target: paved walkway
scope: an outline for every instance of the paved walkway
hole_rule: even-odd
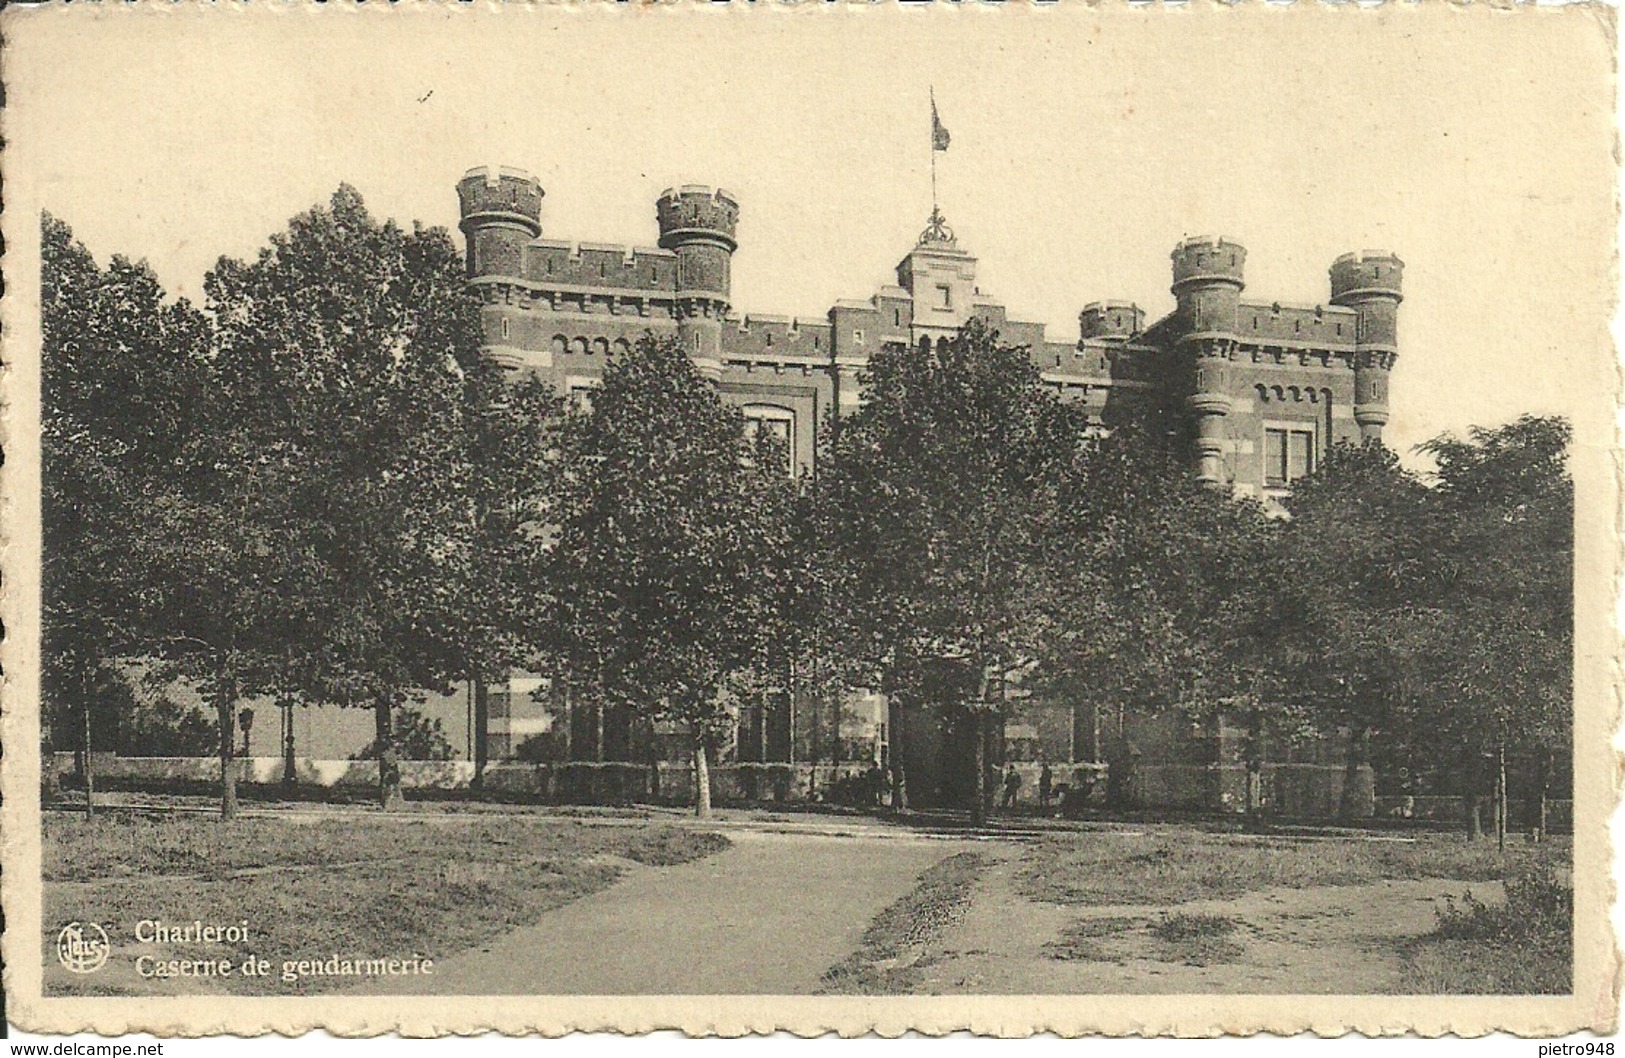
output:
[[[920,872],[966,846],[956,842],[925,838],[876,840],[728,829],[733,847],[705,860],[671,867],[633,867],[619,883],[545,914],[534,926],[521,928],[473,950],[436,959],[433,977],[409,979],[370,991],[397,993],[404,990],[450,994],[604,995],[609,994],[811,994],[824,971],[857,948],[864,929],[878,912],[913,887]]]

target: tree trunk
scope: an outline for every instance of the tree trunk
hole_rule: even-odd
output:
[[[397,811],[405,806],[401,785],[400,765],[393,724],[393,705],[387,698],[380,698],[375,704],[375,739],[379,773],[379,800],[381,808],[387,811]]]
[[[709,767],[706,740],[703,736],[696,735],[694,739],[694,763],[695,807],[696,817],[702,819],[710,819],[712,812]]]
[[[234,764],[235,744],[234,689],[229,680],[217,676],[216,702],[220,741],[221,785],[221,818],[228,821],[236,816],[238,807],[236,773]]]
[[[283,782],[284,787],[291,790],[296,782],[296,747],[294,729],[294,716],[293,705],[291,701],[282,709],[284,722],[283,741],[283,755],[284,759]]]
[[[1543,752],[1540,761],[1539,781],[1535,837],[1537,841],[1544,840],[1549,828],[1549,798],[1550,776],[1552,768],[1552,752],[1548,749]]]
[[[1469,840],[1475,841],[1483,836],[1482,809],[1483,798],[1475,788],[1472,792],[1463,797]]]
[[[564,734],[563,761],[568,763],[576,759],[575,714],[575,696],[573,692],[573,684],[569,675],[561,677],[564,712],[563,730]]]
[[[94,785],[92,757],[92,712],[93,682],[86,678],[82,695],[83,744],[82,769],[86,800],[86,816],[94,816]]]
[[[652,803],[658,803],[661,795],[660,750],[654,719],[646,719],[643,725],[646,737],[647,759],[649,772],[647,800]]]
[[[892,795],[892,807],[894,812],[905,813],[909,811],[907,777],[902,751],[904,735],[904,702],[901,693],[895,691],[888,695],[888,709],[890,720],[888,755],[891,773]]]
[[[1345,820],[1357,819],[1363,815],[1356,791],[1359,781],[1360,770],[1368,757],[1370,728],[1362,727],[1357,730],[1351,730],[1346,756],[1345,768],[1339,806],[1339,817]]]
[[[1264,732],[1260,712],[1256,709],[1249,712],[1245,763],[1246,785],[1244,797],[1245,817],[1249,827],[1261,826],[1263,813],[1262,780],[1262,770],[1265,760]]]
[[[818,671],[815,667],[810,675],[810,709],[808,718],[809,724],[809,782],[807,793],[809,802],[816,801],[818,792],[818,769],[821,759],[820,732],[820,705],[823,693],[818,676]]]
[[[55,733],[49,719],[41,716],[41,727],[40,760],[41,766],[41,805],[48,805],[56,801],[59,795],[58,778],[55,761]]]
[[[839,770],[842,755],[841,736],[841,719],[842,705],[840,691],[836,690],[830,697],[831,758],[832,772],[831,787],[838,787],[840,779]]]
[[[86,673],[81,680],[80,700],[81,704],[80,717],[85,727],[85,756],[80,757],[80,777],[85,778],[85,814],[90,817],[96,815],[96,778],[91,758],[91,701],[96,695],[96,679]]]
[[[601,679],[598,692],[594,696],[594,721],[595,725],[594,742],[594,760],[601,765],[605,760],[605,700],[602,690],[603,684]],[[595,780],[595,793],[597,784]]]
[[[981,714],[978,712],[973,714],[973,733],[974,741],[973,764],[975,772],[972,807],[972,822],[978,824],[986,823],[988,816],[987,803],[991,796],[986,773],[987,764],[985,740],[983,736]]]
[[[787,744],[786,762],[792,765],[796,764],[796,713],[797,673],[793,658],[787,665],[786,688]]]
[[[1509,822],[1509,814],[1505,749],[1504,745],[1497,745],[1496,806],[1496,831],[1498,850],[1504,852]]]
[[[763,690],[759,696],[759,760],[764,764],[768,762],[770,757],[769,720],[770,695],[767,690]]]
[[[473,752],[474,774],[470,785],[475,790],[482,790],[488,761],[489,701],[489,688],[483,676],[477,674],[472,677],[473,695]]]

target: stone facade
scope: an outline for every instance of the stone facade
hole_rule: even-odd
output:
[[[677,338],[698,367],[758,430],[771,430],[788,441],[792,473],[811,472],[823,430],[863,402],[862,376],[872,353],[892,343],[918,347],[947,342],[972,317],[990,324],[1005,343],[1027,348],[1045,383],[1067,401],[1082,402],[1099,430],[1151,409],[1173,416],[1188,439],[1192,470],[1201,480],[1272,506],[1339,441],[1379,440],[1388,415],[1388,375],[1397,354],[1397,319],[1403,264],[1393,253],[1348,253],[1331,264],[1328,305],[1298,305],[1244,299],[1246,250],[1235,241],[1212,237],[1185,239],[1170,255],[1175,310],[1154,322],[1133,301],[1099,300],[1081,308],[1077,340],[1052,341],[1043,325],[1011,318],[1004,304],[979,290],[976,262],[937,212],[896,268],[895,280],[863,299],[837,301],[820,320],[736,312],[730,300],[731,256],[736,248],[741,205],[725,191],[692,184],[665,191],[655,205],[658,249],[568,242],[543,237],[541,185],[519,169],[469,170],[458,185],[469,278],[482,298],[487,353],[514,373],[535,373],[562,391],[588,401],[606,366],[647,332]],[[739,760],[784,759],[817,739],[804,729],[818,714],[788,697],[782,708],[745,718]],[[1066,723],[1033,718],[1034,725],[1070,730],[1066,748],[1048,747],[1049,760],[1101,760],[1099,723],[1080,705]],[[600,760],[634,752],[635,737],[604,733]],[[884,710],[876,716],[875,753],[884,752]],[[576,747],[597,744],[595,737],[569,739]],[[514,747],[494,744],[495,757]]]

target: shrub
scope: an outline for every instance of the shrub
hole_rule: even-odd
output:
[[[1438,911],[1435,931],[1415,944],[1407,974],[1407,991],[1464,994],[1561,994],[1572,990],[1573,941],[1572,936],[1573,889],[1545,866],[1516,873],[1506,879],[1506,904],[1491,907],[1467,893]]]

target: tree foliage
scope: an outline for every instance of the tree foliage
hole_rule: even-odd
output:
[[[311,700],[375,709],[382,798],[387,805],[400,797],[392,713],[415,689],[446,690],[454,679],[492,670],[522,651],[512,632],[517,619],[490,570],[512,573],[526,564],[513,546],[530,520],[518,510],[533,501],[537,472],[516,472],[497,490],[493,450],[513,441],[520,459],[539,454],[528,425],[546,426],[547,396],[531,388],[509,396],[480,357],[477,301],[464,280],[459,255],[444,229],[402,228],[372,219],[355,190],[342,186],[328,205],[300,214],[250,263],[222,260],[205,282],[216,330],[217,372],[229,408],[219,430],[231,457],[224,487],[265,505],[257,513],[274,533],[285,586],[279,624],[267,651],[279,659],[276,678]],[[505,586],[524,594],[525,581]]]
[[[698,808],[709,806],[705,763],[727,730],[740,698],[758,693],[769,676],[770,647],[779,633],[793,485],[784,475],[784,453],[769,441],[747,444],[742,414],[724,404],[675,341],[644,337],[631,353],[609,366],[588,410],[576,414],[567,427],[554,577],[564,632],[562,652],[574,685],[629,708],[649,720],[680,723],[694,739]]]
[[[932,347],[888,347],[869,361],[864,406],[840,424],[820,506],[846,598],[841,614],[847,648],[866,658],[893,692],[924,693],[920,661],[953,662],[966,670],[966,690],[950,705],[968,711],[977,734],[977,761],[988,716],[1002,710],[1005,679],[1037,656],[1040,647],[1036,606],[1046,540],[1056,523],[1057,500],[1078,457],[1083,431],[1080,417],[1039,385],[1037,369],[1025,348],[1004,345],[988,326],[973,320],[951,341]],[[978,762],[976,812],[982,812],[984,769]]]
[[[55,218],[42,219],[44,692],[47,716],[82,746],[85,726],[117,723],[157,745],[167,723],[191,746],[201,730],[196,712],[121,684],[135,671],[184,682],[212,703],[229,813],[236,704],[247,696],[373,709],[383,800],[399,800],[397,757],[403,738],[441,752],[404,703],[470,679],[482,717],[485,685],[522,666],[558,675],[594,702],[692,737],[702,808],[707,760],[727,741],[740,703],[801,683],[837,700],[846,688],[876,688],[970,728],[979,751],[1012,681],[1042,687],[1125,714],[1242,712],[1258,734],[1350,733],[1356,768],[1369,741],[1432,759],[1563,752],[1571,730],[1573,501],[1564,421],[1532,417],[1425,445],[1437,471],[1424,479],[1379,445],[1335,446],[1287,498],[1288,519],[1201,487],[1149,422],[1119,421],[1108,437],[1045,386],[1029,353],[974,319],[951,341],[881,349],[868,362],[864,403],[825,430],[817,476],[786,477],[784,450],[746,433],[744,420],[673,341],[647,336],[608,367],[588,406],[569,410],[547,384],[514,377],[481,353],[480,299],[447,232],[375,220],[351,187],[291,220],[251,262],[222,259],[206,278],[204,307],[168,299],[148,268],[118,257],[102,268]],[[893,711],[893,745],[908,738]]]

